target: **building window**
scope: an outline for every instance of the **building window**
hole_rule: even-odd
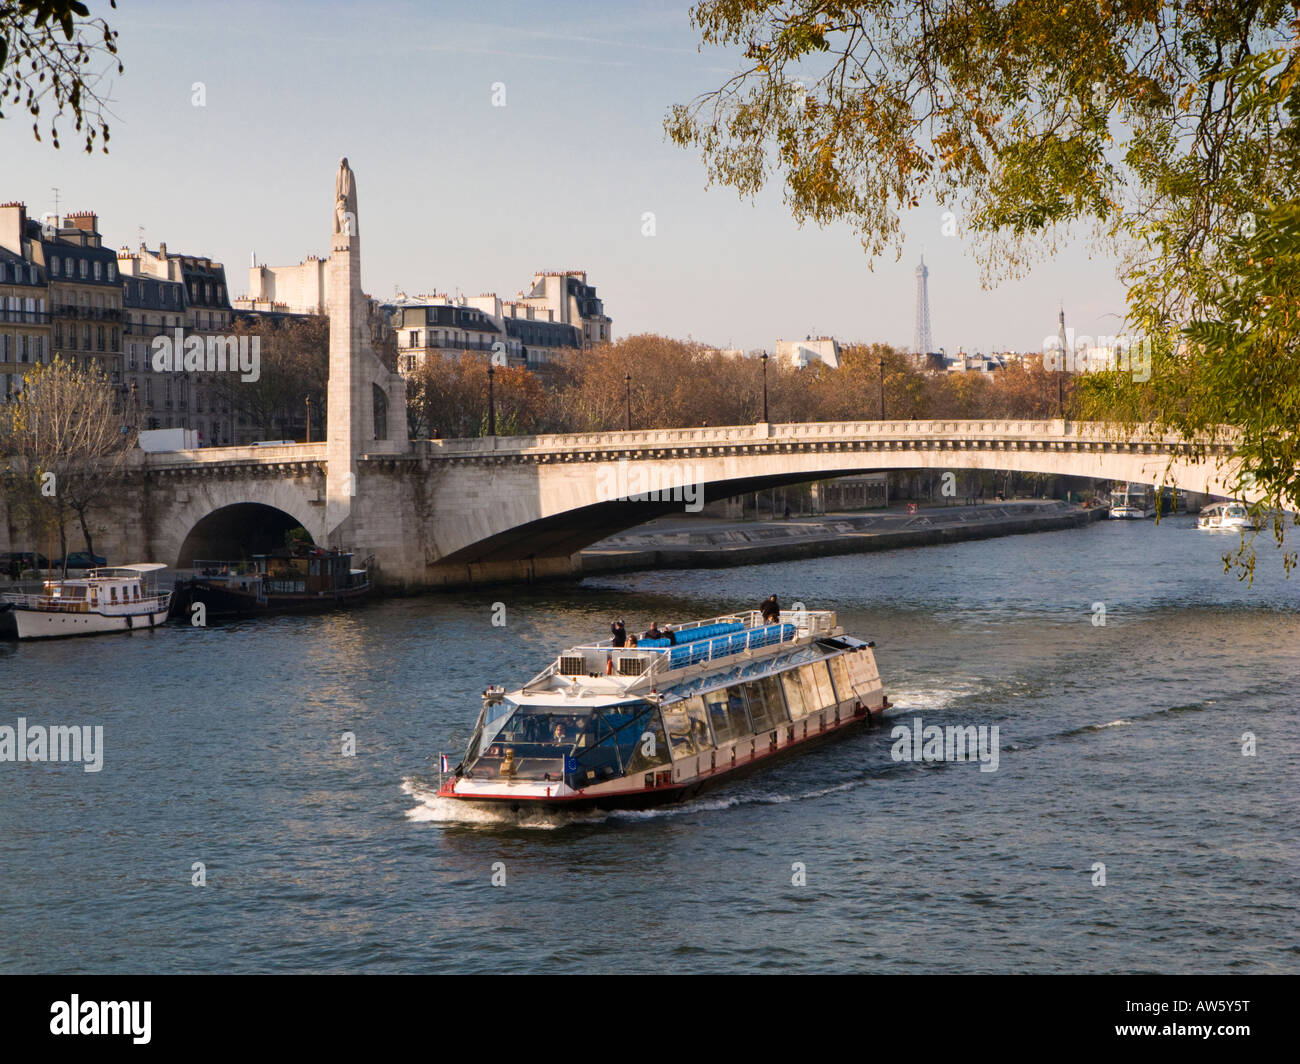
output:
[[[50,270],[51,276],[59,276],[60,270],[60,260],[58,256],[52,256],[50,264]],[[0,278],[2,278],[4,274],[0,273]]]
[[[387,397],[383,390],[376,385],[372,385],[374,436],[375,440],[384,440],[388,439],[387,430]]]
[[[419,330],[411,330],[409,335],[408,346],[414,348],[419,347],[419,341],[420,335]]]
[[[93,276],[95,281],[99,281],[102,280],[102,263],[96,260],[93,265]]]
[[[87,260],[81,259],[79,262],[79,274],[82,279],[86,279],[88,272],[88,265]]]

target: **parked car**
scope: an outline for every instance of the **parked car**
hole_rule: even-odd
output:
[[[49,568],[49,561],[45,556],[36,552],[22,551],[0,552],[0,573],[6,574],[13,579],[18,579],[23,571]]]
[[[84,551],[71,552],[67,555],[66,564],[66,569],[86,569],[107,566],[105,557],[90,554]],[[63,559],[58,559],[53,564],[56,569],[65,568]]]

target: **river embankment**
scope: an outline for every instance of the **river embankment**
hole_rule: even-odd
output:
[[[662,518],[594,544],[581,552],[583,574],[644,569],[721,567],[936,544],[1072,528],[1106,517],[1105,507],[1088,508],[1058,500],[1012,500],[978,505],[950,506],[919,505],[911,513],[906,505],[859,513],[838,513],[785,519],[740,521],[706,518]]]

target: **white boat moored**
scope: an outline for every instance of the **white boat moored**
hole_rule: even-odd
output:
[[[0,633],[21,639],[52,638],[126,631],[138,628],[153,628],[166,620],[171,592],[157,592],[150,574],[167,567],[159,563],[138,563],[132,565],[91,569],[85,577],[62,580],[45,580],[41,592],[35,594],[11,593],[2,596],[4,606],[0,610]]]

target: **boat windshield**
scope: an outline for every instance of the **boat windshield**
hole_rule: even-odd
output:
[[[566,705],[520,706],[507,699],[492,708],[500,714],[484,728],[478,756],[466,763],[465,773],[475,779],[567,780],[577,787],[666,762],[667,747],[655,707],[641,700],[596,709]]]

